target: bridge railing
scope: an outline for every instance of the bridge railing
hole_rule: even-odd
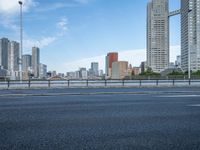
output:
[[[175,79],[153,79],[149,80],[145,79],[144,80],[140,79],[141,80],[35,80],[15,81],[10,80],[4,81],[0,81],[0,89],[10,89],[15,88],[13,89],[28,88],[64,88],[83,87],[146,87],[165,86],[171,87],[174,86],[199,86],[200,88],[200,79],[194,79],[190,80],[186,79],[185,80]]]

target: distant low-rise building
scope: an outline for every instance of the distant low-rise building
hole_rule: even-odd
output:
[[[80,79],[80,72],[79,71],[75,71],[75,79]]]
[[[146,60],[145,62],[141,62],[140,69],[141,67],[141,73],[142,73],[146,72],[148,67],[147,66]]]
[[[141,68],[139,67],[133,67],[133,74],[137,76],[138,75],[141,73]]]
[[[87,69],[85,68],[80,68],[79,71],[79,75],[80,79],[87,79],[88,77],[87,73]]]
[[[78,79],[76,77],[76,73],[74,72],[67,72],[66,76],[67,74],[67,79],[70,79],[68,80],[73,79]]]
[[[170,62],[169,65],[169,69],[174,69],[175,67],[175,66],[174,62]]]
[[[40,77],[40,79],[46,79],[47,77],[47,65],[40,63],[39,71]]]
[[[51,74],[52,77],[57,76],[57,72],[56,71],[52,71]]]
[[[176,59],[175,64],[176,68],[181,68],[181,55],[178,55]]]
[[[65,74],[63,73],[58,73],[58,75],[59,77],[64,78],[65,76]]]
[[[102,77],[103,77],[104,73],[103,70],[99,70],[99,76]]]

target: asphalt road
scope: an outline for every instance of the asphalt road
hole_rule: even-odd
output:
[[[198,88],[190,89],[178,88],[170,89],[164,88],[162,89],[136,89],[128,91],[146,91],[148,94],[107,94],[81,95],[31,96],[17,95],[13,96],[8,94],[20,93],[19,91],[12,91],[12,93],[5,91],[0,91],[0,150],[29,150],[33,149],[38,150],[54,150],[58,149],[75,150],[200,150],[200,93]],[[71,89],[78,92],[86,90],[88,92],[96,92],[104,89],[85,89]],[[63,93],[64,91],[57,89],[50,93]],[[109,89],[112,91],[127,91],[124,89]],[[160,91],[160,93],[149,94],[148,91],[156,91]],[[24,90],[22,93],[27,93]],[[32,92],[28,91],[29,95]],[[173,91],[180,91],[176,93]],[[38,91],[32,91],[34,93]]]

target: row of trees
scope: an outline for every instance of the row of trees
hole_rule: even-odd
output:
[[[154,71],[150,68],[149,68],[144,72],[142,73],[137,76],[134,75],[134,71],[132,74],[131,79],[187,79],[188,77],[188,72],[186,71],[187,72],[183,72],[180,70],[174,70],[171,72],[165,75],[161,75],[160,73],[152,72]],[[193,72],[191,70],[191,77],[194,78],[200,78],[200,69],[199,71]]]
[[[162,74],[153,72],[151,68],[148,68],[147,71],[144,72],[139,75],[142,76],[162,76],[160,75]],[[173,70],[172,72],[167,75],[170,76],[180,76],[183,75],[181,76],[188,75],[188,71],[184,72],[180,71],[177,71]],[[200,70],[197,70],[199,71],[193,72],[191,70],[191,75],[198,76],[200,76]]]

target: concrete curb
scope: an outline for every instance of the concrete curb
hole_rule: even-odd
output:
[[[95,92],[87,93],[89,92],[81,93],[53,93],[37,94],[33,94],[29,93],[27,94],[4,94],[0,95],[0,97],[26,97],[31,96],[38,97],[53,96],[51,97],[56,96],[74,96],[72,95],[76,96],[83,95],[81,96],[88,95],[159,95],[172,94],[170,95],[180,94],[184,95],[185,94],[192,93],[190,92],[180,92],[182,91],[178,92],[169,91],[163,92],[164,91],[160,92],[157,92],[147,91],[145,92]]]

